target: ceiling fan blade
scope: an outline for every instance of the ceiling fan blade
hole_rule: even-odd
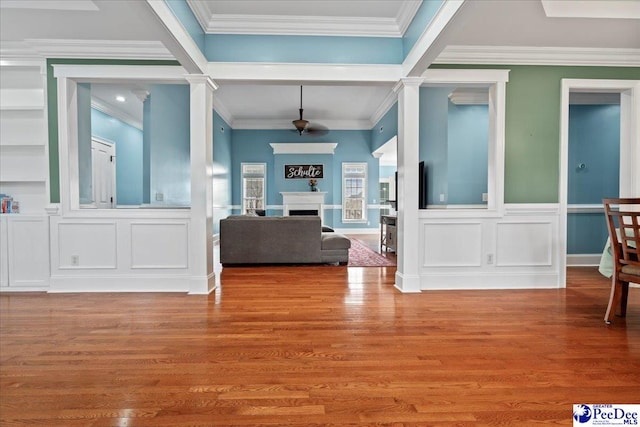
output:
[[[328,128],[322,125],[318,124],[312,124],[314,125],[309,125],[306,130],[305,134],[311,136],[318,136],[325,135],[329,132]]]

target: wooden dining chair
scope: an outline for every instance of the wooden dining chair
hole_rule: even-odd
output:
[[[612,251],[614,269],[610,297],[604,320],[609,325],[612,321],[615,315],[622,317],[626,316],[629,282],[640,283],[640,259],[639,255],[640,241],[640,198],[624,198],[620,199],[603,199],[603,201]],[[618,205],[618,210],[614,209],[612,205]]]

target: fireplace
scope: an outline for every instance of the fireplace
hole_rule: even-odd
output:
[[[283,199],[283,216],[296,215],[319,215],[322,219],[324,208],[324,199],[326,192],[281,192]]]
[[[293,209],[289,210],[289,215],[292,216],[315,216],[319,215],[318,210],[312,209]]]

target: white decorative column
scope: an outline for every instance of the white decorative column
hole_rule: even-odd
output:
[[[213,155],[213,92],[217,89],[217,85],[209,77],[202,75],[190,75],[186,77],[190,84],[190,153],[191,175],[191,215],[189,229],[189,261],[191,273],[190,294],[207,294],[215,288],[215,275],[213,267],[213,198],[212,177]]]
[[[397,268],[395,285],[402,293],[420,292],[419,262],[420,242],[420,235],[418,215],[418,191],[419,127],[419,91],[423,78],[404,78],[393,88],[398,94],[398,125],[397,166],[398,170],[397,219],[398,234],[397,251]]]

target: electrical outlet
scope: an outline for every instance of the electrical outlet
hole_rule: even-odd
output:
[[[482,200],[483,202],[487,202],[488,200],[488,193],[482,193]]]
[[[441,193],[439,198],[440,202],[444,202],[445,200],[445,194],[443,193]]]
[[[158,193],[160,192],[156,193],[156,201],[163,201],[164,197],[163,193]]]
[[[487,263],[488,265],[492,265],[494,262],[494,258],[493,254],[488,254],[487,257]]]
[[[80,265],[79,264],[79,255],[72,255],[71,258],[71,265],[76,266]]]

